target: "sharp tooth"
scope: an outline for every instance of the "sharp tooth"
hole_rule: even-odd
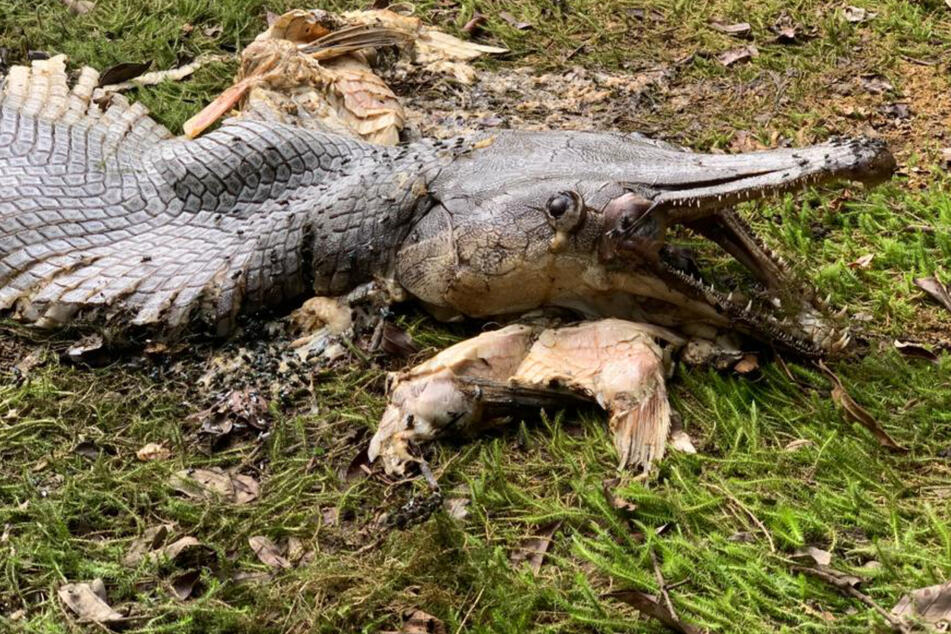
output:
[[[733,297],[733,293],[732,291],[728,293],[727,300],[728,302],[732,302]]]
[[[745,308],[746,313],[747,312],[750,312],[752,308],[753,304],[753,302],[751,299]]]
[[[824,300],[824,304],[828,306],[830,304],[831,300],[831,293],[829,293]]]

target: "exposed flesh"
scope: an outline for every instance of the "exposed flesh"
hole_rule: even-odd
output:
[[[565,404],[566,391],[597,403],[610,413],[610,424],[620,468],[634,466],[646,469],[663,455],[670,424],[670,410],[666,392],[663,353],[653,338],[680,340],[655,326],[608,318],[568,327],[545,329],[524,325],[515,325],[484,334],[451,347],[414,368],[391,376],[389,403],[368,451],[371,461],[379,457],[388,474],[402,474],[407,463],[417,460],[410,451],[411,444],[425,442],[445,433],[462,433],[518,405]]]

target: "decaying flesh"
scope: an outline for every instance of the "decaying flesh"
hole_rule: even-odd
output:
[[[377,49],[396,46],[407,61],[424,72],[452,75],[458,81],[470,83],[474,72],[465,62],[487,53],[503,53],[506,49],[464,41],[424,24],[417,18],[384,9],[346,12],[338,16],[319,10],[293,10],[270,20],[269,28],[241,53],[241,68],[235,84],[185,124],[185,133],[193,138],[234,108],[240,108],[237,116],[298,125],[355,137],[376,144],[397,145],[406,122],[406,114],[398,98],[372,67]]]
[[[662,457],[670,425],[670,410],[666,395],[664,355],[655,338],[671,343],[683,343],[680,337],[656,326],[615,319],[605,319],[562,328],[547,328],[518,324],[483,334],[450,347],[420,365],[390,376],[388,405],[368,451],[371,461],[380,458],[387,473],[402,474],[407,464],[416,460],[409,448],[414,444],[428,441],[445,432],[463,433],[482,423],[510,413],[515,406],[563,406],[573,396],[590,399],[608,411],[620,467],[639,466],[645,469]]]

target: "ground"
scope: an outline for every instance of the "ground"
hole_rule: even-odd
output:
[[[198,341],[176,351],[120,355],[101,367],[77,367],[62,359],[70,336],[45,337],[3,321],[0,345],[0,623],[5,630],[54,632],[85,630],[56,596],[63,584],[102,578],[111,606],[130,611],[126,631],[157,632],[399,630],[408,611],[420,609],[445,623],[447,631],[660,631],[663,627],[605,593],[627,589],[658,591],[654,559],[681,619],[715,631],[865,631],[888,628],[878,610],[794,569],[796,550],[810,545],[832,553],[831,567],[862,577],[861,591],[887,611],[909,589],[945,582],[951,575],[951,425],[951,360],[910,360],[894,350],[896,338],[941,346],[949,342],[948,315],[914,286],[913,278],[941,271],[951,255],[951,200],[943,157],[951,116],[947,59],[951,43],[951,9],[941,0],[858,2],[867,10],[863,22],[843,2],[627,1],[427,0],[416,4],[417,13],[456,34],[477,11],[488,18],[478,39],[510,47],[510,55],[481,63],[483,72],[525,65],[553,73],[572,67],[636,74],[662,69],[668,78],[629,102],[609,104],[617,128],[643,131],[699,149],[741,150],[871,132],[889,140],[902,166],[898,178],[870,192],[838,185],[743,209],[795,268],[846,313],[870,341],[865,355],[833,365],[849,391],[908,452],[891,453],[834,405],[826,379],[808,364],[769,362],[747,377],[681,368],[671,382],[672,399],[699,454],[671,453],[648,482],[617,472],[604,417],[596,411],[566,411],[531,417],[473,441],[437,443],[430,455],[447,507],[404,524],[408,501],[432,501],[424,482],[394,483],[346,469],[383,409],[383,365],[356,359],[350,369],[305,376],[301,388],[270,402],[267,431],[239,434],[222,447],[199,438],[195,414],[209,404],[210,392],[195,381],[207,359],[268,338],[254,323],[225,348]],[[91,12],[76,16],[57,0],[0,0],[0,45],[4,64],[23,62],[30,50],[67,53],[74,66],[152,60],[154,68],[171,68],[201,53],[237,51],[264,27],[265,13],[308,4],[289,1],[100,0]],[[236,66],[225,62],[205,67],[188,80],[135,92],[172,131],[226,85]],[[171,483],[180,470],[215,467],[251,478],[261,486],[253,502],[189,497]],[[190,535],[209,547],[192,561],[127,558],[145,530],[171,524],[168,542]],[[476,323],[446,327],[407,307],[397,319],[430,352],[477,330]],[[248,539],[257,535],[308,553],[296,566],[276,570],[256,557]],[[540,532],[553,536],[537,574],[517,556]],[[751,24],[749,41],[710,28],[711,21]],[[725,67],[719,56],[752,43],[759,55]],[[164,459],[141,461],[135,453],[151,442],[171,451]],[[782,26],[796,25],[793,41],[778,39]]]

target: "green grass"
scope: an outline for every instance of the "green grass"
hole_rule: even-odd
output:
[[[405,529],[389,528],[382,517],[429,493],[423,483],[388,483],[376,478],[347,482],[340,475],[383,409],[382,369],[360,367],[314,377],[306,394],[272,405],[272,428],[266,437],[245,436],[229,447],[210,452],[187,417],[208,404],[195,379],[217,349],[196,345],[164,364],[128,355],[101,369],[76,368],[58,359],[68,341],[46,340],[7,324],[0,341],[0,625],[9,630],[48,632],[82,631],[55,596],[62,583],[104,579],[112,606],[132,606],[131,631],[321,631],[394,629],[406,609],[420,608],[444,620],[450,631],[660,631],[660,626],[601,594],[624,587],[655,591],[654,552],[680,615],[716,631],[866,631],[885,628],[876,611],[790,569],[794,549],[809,544],[834,552],[833,567],[865,576],[862,591],[888,610],[906,590],[945,581],[951,576],[951,486],[951,362],[907,361],[891,349],[893,337],[949,342],[948,318],[913,286],[913,277],[946,269],[951,253],[951,206],[947,175],[937,162],[948,81],[938,68],[907,60],[945,60],[951,43],[948,8],[940,1],[866,3],[879,16],[867,23],[847,24],[837,3],[653,2],[658,18],[637,18],[645,3],[462,1],[456,4],[421,1],[417,10],[452,31],[478,11],[489,16],[486,39],[509,45],[513,53],[485,65],[587,66],[630,70],[679,63],[672,84],[618,122],[622,128],[656,132],[698,148],[728,148],[738,129],[761,139],[800,143],[874,127],[893,144],[906,174],[871,192],[825,189],[745,208],[775,248],[837,305],[872,316],[870,354],[835,367],[851,392],[910,453],[892,455],[835,409],[822,376],[791,363],[792,378],[773,363],[751,378],[681,368],[671,383],[672,397],[700,454],[670,454],[647,484],[623,475],[618,494],[638,506],[634,512],[617,510],[605,499],[602,482],[618,476],[604,419],[596,412],[562,412],[523,421],[474,440],[437,443],[430,458],[446,497],[468,499],[468,515],[460,521],[443,512]],[[281,11],[293,1],[102,0],[88,16],[72,16],[56,1],[0,0],[0,43],[14,64],[30,49],[67,53],[75,65],[150,60],[164,69],[201,54],[239,50],[264,26],[264,10]],[[173,523],[172,537],[192,535],[215,550],[217,565],[202,568],[201,591],[184,602],[174,598],[169,584],[178,572],[168,563],[123,564],[125,553],[143,530]],[[188,81],[159,85],[133,94],[173,130],[227,84],[235,63],[205,66]],[[261,481],[261,497],[249,505],[193,501],[175,492],[167,482],[180,469],[215,466],[237,470]],[[301,539],[314,560],[258,583],[236,581],[237,573],[266,572],[246,541],[252,535]],[[709,19],[751,22],[760,57],[725,69],[715,55],[744,43],[707,28]],[[556,520],[561,523],[539,576],[509,562],[524,538]],[[403,318],[430,352],[472,331],[470,326],[446,328],[409,309]],[[865,73],[881,73],[906,95],[840,95],[832,87]],[[768,29],[784,10],[812,37],[797,45],[773,44]],[[916,117],[904,124],[879,114],[882,104],[910,100]],[[11,367],[34,349],[47,359],[18,383]],[[140,462],[134,452],[151,441],[173,450],[167,461]],[[502,10],[536,25],[517,31],[498,16]],[[867,270],[847,266],[867,252],[876,254]],[[868,115],[841,115],[844,103],[866,109]],[[794,452],[784,448],[799,439],[810,441]]]

